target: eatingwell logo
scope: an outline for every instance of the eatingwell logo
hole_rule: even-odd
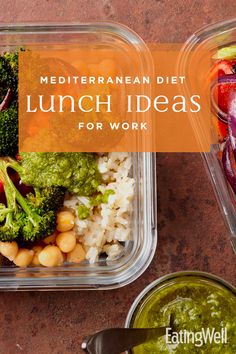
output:
[[[214,343],[219,344],[226,344],[227,342],[227,328],[222,328],[221,331],[216,331],[216,329],[214,328],[202,328],[201,331],[196,332],[184,330],[181,330],[177,332],[172,331],[172,329],[168,327],[166,330],[166,343],[169,344],[175,345],[182,344],[187,344],[191,343],[195,345],[197,347],[201,347],[205,344],[209,343],[212,344]]]

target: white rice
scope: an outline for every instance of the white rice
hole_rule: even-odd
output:
[[[99,170],[102,175],[103,183],[99,186],[99,190],[103,193],[107,190],[113,190],[115,194],[110,194],[108,198],[108,203],[103,203],[96,207],[91,208],[90,215],[87,219],[83,220],[78,218],[78,206],[82,204],[88,207],[90,206],[89,199],[85,197],[75,196],[71,196],[66,199],[64,203],[65,207],[73,210],[76,216],[75,225],[75,229],[79,242],[81,242],[86,252],[86,258],[90,263],[94,263],[98,260],[101,253],[106,254],[108,260],[112,260],[119,257],[122,254],[124,247],[121,243],[128,241],[131,236],[131,225],[132,203],[134,192],[134,186],[135,182],[133,178],[129,176],[132,164],[131,155],[128,153],[117,153],[113,152],[99,156],[98,165]]]

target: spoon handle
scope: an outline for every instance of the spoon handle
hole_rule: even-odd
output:
[[[166,327],[158,327],[160,328],[142,329],[136,329],[116,328],[104,330],[97,333],[85,339],[82,344],[82,349],[88,354],[119,354],[136,346],[158,337],[162,336],[166,334]]]

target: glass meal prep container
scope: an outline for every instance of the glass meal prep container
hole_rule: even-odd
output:
[[[204,56],[207,52],[212,57],[220,48],[227,47],[236,43],[236,20],[233,19],[208,26],[193,34],[187,41],[182,48],[178,64],[178,72],[186,73],[191,70],[191,66],[191,62],[198,60],[198,68],[192,69],[192,70],[196,70],[195,76],[200,85],[204,85],[204,81],[207,77],[203,78],[201,70],[203,65],[205,65]],[[202,153],[203,158],[206,169],[210,177],[213,187],[216,196],[224,218],[229,229],[231,242],[234,250],[236,253],[236,197],[226,178],[225,174],[223,170],[222,163],[218,157],[221,151],[220,144],[212,144],[211,147],[210,152]],[[202,131],[202,127],[198,121],[192,119],[193,128],[200,145],[204,138],[204,134]],[[212,133],[214,136],[216,128],[212,125]],[[188,86],[184,88],[188,91]]]
[[[18,268],[9,263],[2,263],[0,270],[0,290],[60,290],[68,289],[72,290],[81,289],[114,289],[129,284],[142,274],[148,266],[152,259],[156,248],[157,240],[156,209],[156,167],[155,154],[147,153],[132,153],[132,163],[131,174],[135,179],[135,191],[133,204],[132,225],[132,233],[131,240],[125,243],[124,251],[118,259],[108,262],[102,258],[93,265],[83,261],[79,264],[66,264],[62,266],[47,268],[41,266],[37,267]],[[152,64],[151,57],[143,41],[133,32],[126,27],[117,24],[103,23],[88,23],[82,24],[59,25],[55,24],[49,25],[5,25],[0,27],[0,52],[11,51],[25,45],[42,46],[49,43],[58,44],[88,45],[93,47],[106,49],[113,48],[119,49],[125,52],[125,48],[132,48],[135,52],[140,65],[140,74],[145,69],[152,70]]]

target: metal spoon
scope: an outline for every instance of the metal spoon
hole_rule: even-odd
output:
[[[99,332],[86,338],[82,343],[81,348],[88,354],[119,354],[132,348],[136,346],[165,335],[167,329],[173,329],[173,317],[171,314],[170,319],[170,324],[171,325],[157,328],[147,328],[143,329],[129,328],[117,328],[107,329]]]

